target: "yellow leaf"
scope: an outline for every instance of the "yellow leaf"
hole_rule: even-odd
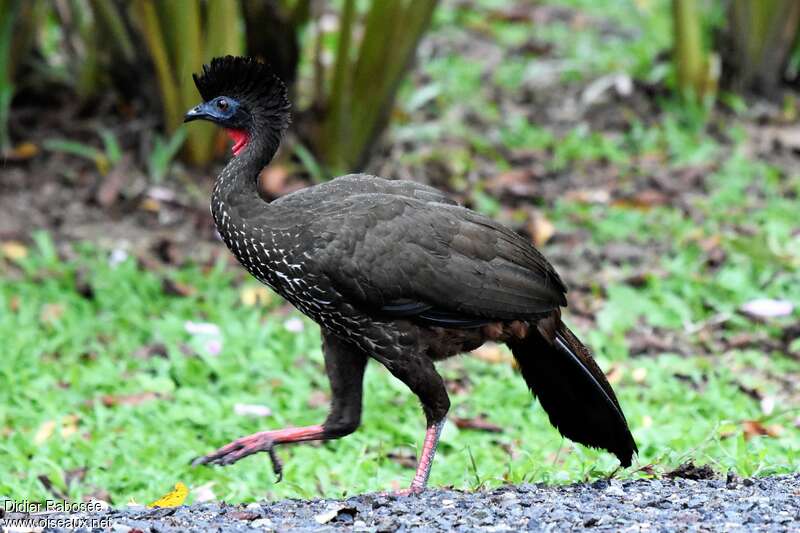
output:
[[[144,210],[156,213],[160,211],[161,204],[158,200],[151,198],[145,198],[140,204],[140,208]]]
[[[263,286],[255,286],[253,287],[246,287],[241,290],[240,294],[240,298],[244,306],[251,307],[258,305],[268,305],[271,301],[272,296],[268,289]]]
[[[21,243],[17,241],[8,241],[1,244],[0,249],[3,255],[10,259],[15,260],[19,260],[24,259],[27,255],[28,251],[26,247]]]
[[[26,160],[30,159],[34,157],[39,153],[39,149],[37,145],[31,142],[22,142],[14,147],[9,156],[11,159],[22,160]]]
[[[49,439],[53,434],[57,423],[53,420],[49,420],[41,424],[34,437],[34,443],[38,445],[43,443]]]
[[[166,508],[177,507],[183,504],[189,492],[188,486],[181,482],[175,483],[174,490],[173,490],[155,501],[147,505],[147,507],[155,507]]]
[[[62,421],[62,425],[60,431],[61,436],[65,438],[77,433],[78,427],[79,417],[73,414],[65,417]]]

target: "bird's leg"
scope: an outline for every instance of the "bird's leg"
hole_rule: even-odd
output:
[[[287,428],[269,431],[264,431],[243,437],[232,442],[205,456],[196,458],[191,462],[192,466],[208,464],[214,464],[225,466],[232,464],[243,458],[258,452],[267,452],[272,462],[273,470],[279,481],[282,477],[282,465],[274,450],[274,445],[324,439],[326,438],[324,426],[314,426]]]
[[[397,495],[405,495],[421,493],[425,490],[430,473],[442,429],[445,423],[445,418],[427,427],[422,451],[418,460],[418,466],[410,487],[396,492]]]
[[[422,451],[419,458],[416,472],[410,487],[395,493],[397,495],[419,494],[425,490],[438,444],[440,435],[446,419],[445,417],[450,405],[445,385],[441,377],[436,371],[432,361],[423,356],[410,358],[389,367],[390,372],[403,382],[420,398],[427,421],[427,427]]]
[[[331,409],[323,425],[287,428],[260,432],[238,439],[210,454],[193,460],[192,465],[210,464],[230,465],[247,456],[260,452],[268,452],[272,461],[273,469],[279,480],[282,476],[282,466],[274,450],[275,445],[308,441],[334,439],[350,434],[359,426],[361,413],[363,378],[367,358],[363,353],[341,340],[329,334],[323,334],[323,350],[325,358],[326,371],[330,380],[332,396]]]

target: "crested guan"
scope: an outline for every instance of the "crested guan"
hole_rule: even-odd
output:
[[[552,266],[530,242],[496,221],[460,206],[436,189],[409,181],[395,181],[367,175],[348,175],[265,202],[258,193],[258,174],[271,161],[290,120],[286,87],[267,66],[251,58],[227,56],[213,59],[194,80],[203,102],[187,112],[184,121],[204,119],[222,126],[234,140],[233,157],[217,178],[210,203],[214,220],[226,245],[247,270],[320,325],[326,370],[332,391],[331,411],[322,425],[263,431],[237,440],[192,463],[228,465],[257,452],[268,452],[278,477],[282,468],[273,448],[278,444],[339,438],[355,431],[360,424],[363,374],[368,358],[376,359],[419,397],[428,425],[417,470],[407,494],[420,492],[425,488],[450,401],[443,381],[433,362],[480,347],[487,340],[505,343],[510,347],[527,384],[562,435],[585,445],[605,449],[616,455],[623,466],[629,466],[637,448],[614,392],[585,346],[560,319],[560,308],[566,305],[566,287]]]

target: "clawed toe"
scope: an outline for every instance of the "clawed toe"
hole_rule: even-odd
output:
[[[282,463],[275,452],[273,440],[268,435],[262,433],[248,436],[234,441],[210,454],[196,458],[191,461],[191,466],[208,465],[214,465],[225,466],[230,465],[250,455],[260,452],[267,452],[272,463],[273,471],[276,474],[278,483],[282,478]]]

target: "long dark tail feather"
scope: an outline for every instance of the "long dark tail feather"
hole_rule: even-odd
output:
[[[605,449],[614,454],[625,468],[630,466],[633,454],[638,451],[622,410],[611,386],[587,349],[569,329],[555,315],[549,328],[531,328],[526,338],[509,340],[508,344],[529,387],[549,416],[550,421],[565,437],[588,446]]]

